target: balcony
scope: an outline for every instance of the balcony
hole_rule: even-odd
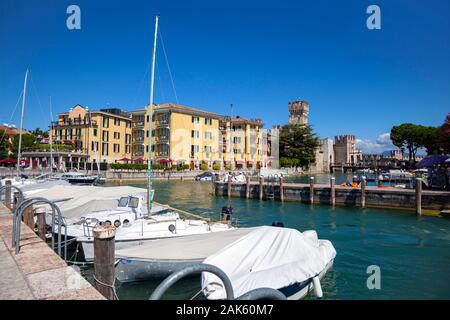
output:
[[[87,119],[86,120],[82,119],[65,119],[65,120],[61,122],[59,121],[51,121],[52,127],[58,127],[77,126],[93,126],[97,127],[97,123],[95,120],[91,120]]]
[[[164,119],[162,120],[156,120],[155,122],[155,126],[158,128],[168,128],[169,126],[169,121],[168,119]]]
[[[139,137],[134,137],[133,140],[133,144],[142,144],[144,141],[144,137],[142,136],[137,136]]]
[[[135,121],[137,122],[132,122],[132,127],[134,128],[143,127],[145,123],[143,122],[145,121]]]
[[[169,137],[167,136],[157,136],[156,138],[155,136],[156,143],[159,144],[168,144],[169,142]]]

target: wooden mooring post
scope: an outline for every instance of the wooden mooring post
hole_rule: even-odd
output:
[[[361,182],[361,207],[364,208],[365,208],[366,204],[366,178],[367,177],[363,176]]]
[[[115,283],[115,270],[114,266],[115,262],[115,228],[112,226],[100,226],[93,229],[94,239],[94,275],[95,285],[97,289],[103,296],[109,300],[113,300],[115,296],[114,281]]]
[[[259,199],[262,200],[263,200],[264,194],[264,178],[265,177],[261,176],[259,178]]]
[[[23,222],[32,230],[34,230],[35,225],[34,218],[33,206],[32,205],[28,205],[24,210],[23,215]]]
[[[283,178],[284,177],[280,176],[279,181],[279,187],[280,197],[280,201],[283,202],[284,200],[284,193]]]
[[[13,197],[13,199],[11,211],[14,212],[15,212],[15,210],[17,206],[20,195],[18,191],[15,191]]]
[[[310,177],[310,191],[309,189],[310,204],[313,204],[314,202],[314,177]]]
[[[246,199],[249,199],[250,197],[250,176],[248,173],[246,176]]]
[[[330,196],[331,200],[330,201],[332,206],[335,206],[335,177],[331,177],[330,180]]]
[[[11,180],[6,180],[5,185],[5,194],[4,203],[7,208],[11,209]]]
[[[421,215],[422,214],[422,210],[421,206],[422,202],[422,179],[420,178],[416,178],[416,187],[415,191],[416,203],[416,211],[417,215]]]
[[[45,241],[46,239],[46,216],[45,218],[46,213],[46,209],[43,207],[39,207],[35,209],[35,211],[37,218],[37,223],[38,235],[41,239]]]

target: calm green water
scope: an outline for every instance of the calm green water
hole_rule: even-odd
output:
[[[299,203],[282,203],[274,201],[263,201],[234,198],[230,200],[210,195],[211,184],[207,182],[179,181],[154,183],[156,201],[196,213],[211,211],[219,212],[223,205],[233,205],[235,215],[239,220],[241,226],[250,226],[269,225],[274,221],[283,221],[286,227],[295,228],[301,231],[312,229],[316,229],[320,238],[329,239],[336,248],[337,254],[333,270],[328,273],[322,282],[325,299],[450,299],[450,219],[427,217],[418,217],[412,212],[390,210],[347,208],[303,204]],[[147,299],[160,281],[119,285],[118,294],[120,299]],[[195,278],[182,281],[167,294],[168,298],[188,299],[200,289],[200,280]],[[365,270],[371,265],[378,265],[381,269],[381,290],[369,290],[366,285],[368,275]],[[138,187],[145,184],[133,184]]]

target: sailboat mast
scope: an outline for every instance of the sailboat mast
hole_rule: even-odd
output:
[[[147,157],[148,169],[148,188],[147,193],[148,211],[148,215],[151,216],[152,202],[152,163],[153,165],[152,156],[152,128],[153,110],[154,88],[154,78],[156,57],[157,35],[158,29],[158,25],[159,15],[156,15],[155,22],[155,29],[153,50],[152,59],[151,81],[150,86],[150,94],[149,115],[148,128],[149,132],[148,143],[148,153]]]
[[[54,162],[53,155],[53,140],[52,135],[53,127],[53,123],[52,104],[52,99],[50,95],[49,99],[50,115],[50,117],[51,123],[49,136],[50,148],[50,168],[51,176],[53,173]]]
[[[232,135],[233,130],[232,126],[233,114],[233,104],[231,104],[230,107],[230,169],[233,170],[234,164],[234,156],[233,139],[233,133]]]
[[[28,73],[28,69],[27,69],[25,74],[24,87],[22,99],[21,122],[20,120],[20,124],[19,141],[18,151],[17,162],[17,178],[19,177],[20,167],[21,152],[22,138],[23,122],[24,114],[25,102],[26,92]]]

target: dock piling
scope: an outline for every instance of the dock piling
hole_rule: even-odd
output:
[[[6,180],[5,185],[5,195],[4,202],[5,206],[9,209],[11,209],[11,180]]]
[[[335,177],[331,177],[330,179],[330,183],[331,203],[332,206],[335,206]]]
[[[227,193],[228,197],[231,197],[232,182],[232,178],[230,174],[228,177],[228,182]]]
[[[115,283],[115,270],[114,266],[115,262],[115,228],[112,226],[100,226],[93,229],[94,239],[94,275],[95,285],[97,289],[103,296],[109,300],[113,300],[115,297],[114,281]]]
[[[34,230],[35,225],[34,220],[34,216],[33,207],[31,204],[24,209],[23,216],[23,222],[32,230]]]
[[[262,200],[263,200],[264,194],[264,178],[265,177],[261,176],[259,178],[259,199]]]
[[[416,190],[415,194],[416,198],[416,212],[419,217],[422,213],[422,209],[421,207],[422,201],[422,179],[420,178],[416,178]]]
[[[45,220],[46,209],[43,207],[39,207],[35,209],[35,212],[37,216],[37,223],[38,235],[41,239],[45,241],[46,239],[46,218]]]
[[[361,207],[364,208],[365,208],[366,202],[366,178],[367,177],[363,176],[361,182]]]
[[[13,199],[11,211],[14,212],[17,206],[20,195],[18,191],[15,191],[13,197]]]
[[[309,192],[310,200],[310,204],[313,204],[314,202],[314,177],[310,177],[310,194]]]
[[[283,202],[284,200],[284,191],[283,178],[284,177],[280,176],[279,181],[280,198],[280,201]]]
[[[250,176],[248,173],[246,176],[246,199],[249,199],[250,197]]]

